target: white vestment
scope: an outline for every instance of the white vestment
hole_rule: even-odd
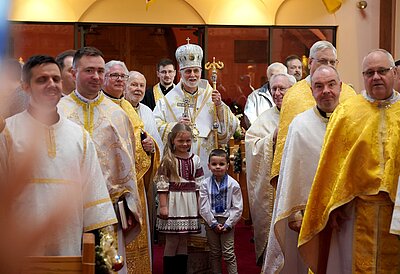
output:
[[[275,106],[272,96],[267,87],[267,83],[265,85],[249,94],[247,98],[244,110],[244,113],[248,119],[251,124],[265,111]]]
[[[2,175],[12,172],[14,167],[25,157],[30,148],[34,147],[34,158],[33,173],[29,183],[17,201],[16,210],[23,213],[23,219],[21,223],[29,229],[44,222],[52,215],[54,210],[60,210],[60,198],[69,197],[69,208],[57,213],[64,218],[55,220],[61,224],[55,226],[56,230],[49,228],[47,233],[40,238],[35,255],[52,256],[80,256],[82,233],[117,223],[114,211],[101,170],[94,144],[85,129],[62,117],[57,123],[51,126],[42,125],[25,111],[6,120],[6,127],[0,136],[0,171]]]
[[[147,132],[153,137],[157,144],[159,148],[160,152],[160,158],[162,157],[163,153],[164,146],[157,128],[154,115],[151,109],[147,106],[139,102],[139,106],[135,109],[140,117],[144,124],[145,131]]]
[[[267,245],[269,229],[271,221],[274,199],[274,190],[270,182],[270,173],[273,157],[273,136],[279,122],[279,110],[275,106],[265,111],[252,123],[251,127],[247,130],[245,138],[246,164],[246,171],[247,187],[250,209],[254,230],[254,236],[256,255],[256,262],[261,263],[264,258],[263,254]]]
[[[120,223],[118,223],[118,254],[126,258],[125,253],[125,246],[135,239],[141,229],[143,215],[136,181],[136,176],[134,156],[135,146],[135,139],[132,124],[122,108],[107,98],[101,91],[93,101],[81,96],[77,90],[62,98],[57,106],[63,114],[69,119],[85,128],[93,138],[96,148],[103,174],[106,180],[108,190],[113,203],[115,203],[122,198],[127,201],[127,205],[138,223],[134,228],[127,233],[123,233],[122,228]],[[126,263],[119,273],[127,273]]]
[[[306,111],[297,115],[290,124],[287,137],[285,144],[280,170],[273,213],[265,259],[263,267],[262,273],[308,273],[308,269],[303,263],[297,248],[298,236],[299,234],[288,227],[288,219],[293,214],[302,214],[299,212],[305,209],[312,184],[318,164],[327,124],[328,119],[321,116],[316,106]]]
[[[390,233],[400,235],[400,177],[398,183],[397,187],[397,191],[395,203],[394,207],[393,212],[390,229]]]
[[[207,166],[209,153],[214,149],[215,141],[213,129],[214,117],[214,104],[211,99],[212,88],[206,80],[201,80],[199,84],[197,92],[190,94],[182,90],[182,83],[177,84],[164,98],[158,101],[154,110],[154,114],[159,133],[164,143],[167,143],[168,134],[182,116],[185,107],[181,106],[185,99],[188,99],[191,105],[188,109],[188,115],[198,132],[198,136],[192,143],[191,151],[200,157],[205,177],[212,175]],[[237,129],[239,122],[237,118],[231,111],[228,106],[223,103],[218,109],[223,111],[222,119],[218,121],[218,144],[226,144]]]

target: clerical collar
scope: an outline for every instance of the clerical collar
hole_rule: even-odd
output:
[[[330,113],[325,112],[321,110],[317,105],[316,107],[318,111],[321,115],[323,117],[329,119],[332,114],[332,112]]]
[[[102,91],[106,96],[111,98],[114,99],[118,99],[118,100],[123,98],[123,93],[119,98],[114,96],[113,96],[108,93],[103,89]]]
[[[159,82],[159,86],[163,94],[166,95],[168,92],[174,88],[174,84],[173,84],[167,88],[167,87],[164,86],[160,83]]]
[[[89,99],[85,97],[78,92],[78,90],[74,90],[75,95],[79,98],[77,99],[79,99],[85,103],[92,103],[97,102],[100,98],[102,93],[100,90],[97,96],[93,99]]]

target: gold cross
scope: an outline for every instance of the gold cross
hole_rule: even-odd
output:
[[[193,103],[190,103],[190,99],[188,98],[184,98],[183,102],[181,103],[177,103],[177,106],[182,107],[184,108],[183,112],[182,117],[189,117],[189,108],[193,108],[195,107]]]

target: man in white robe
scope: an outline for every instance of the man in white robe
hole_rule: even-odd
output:
[[[251,127],[247,130],[245,138],[246,162],[246,174],[248,195],[251,215],[254,231],[254,236],[256,255],[256,261],[258,265],[261,265],[264,258],[264,252],[267,245],[268,235],[272,214],[274,199],[274,189],[269,183],[274,145],[274,135],[279,122],[279,113],[282,101],[286,90],[292,86],[297,80],[292,76],[287,74],[276,74],[271,77],[270,81],[272,96],[275,102],[275,106],[263,112],[254,122]]]
[[[239,124],[238,120],[226,104],[222,102],[221,95],[217,90],[213,90],[207,80],[200,79],[201,75],[201,63],[203,56],[203,51],[198,45],[188,44],[179,47],[176,52],[176,57],[180,67],[181,81],[166,96],[158,101],[154,110],[154,114],[159,132],[164,144],[167,142],[168,134],[176,123],[183,123],[189,125],[192,129],[194,137],[191,150],[201,158],[202,167],[205,173],[205,177],[212,176],[207,166],[208,155],[217,144],[226,144],[233,135]],[[217,127],[213,129],[213,124]]]
[[[100,90],[104,81],[105,69],[105,64],[102,53],[97,49],[92,47],[83,47],[76,52],[73,62],[73,74],[76,81],[76,90],[61,99],[58,107],[67,118],[84,127],[89,133],[93,139],[110,195],[113,203],[121,202],[126,206],[125,211],[128,224],[127,229],[122,229],[121,222],[118,223],[118,253],[124,257],[125,245],[129,244],[141,231],[142,215],[137,185],[134,156],[135,150],[135,139],[132,126],[128,117],[120,107],[105,96]],[[126,273],[126,266],[118,273]]]
[[[251,94],[248,95],[245,106],[244,110],[245,120],[249,127],[265,110],[272,108],[275,104],[272,97],[270,90],[270,83],[268,82],[258,89],[254,90]],[[287,69],[286,66],[278,62],[276,62],[267,67],[267,77],[269,81],[274,74],[287,73]]]
[[[23,71],[23,88],[30,96],[28,110],[6,119],[6,126],[0,136],[0,171],[3,180],[6,175],[10,176],[18,169],[18,165],[26,159],[31,157],[35,161],[32,167],[32,173],[29,177],[29,183],[17,200],[15,209],[18,217],[23,218],[21,224],[25,227],[33,228],[46,222],[55,210],[62,210],[63,217],[55,229],[48,228],[47,233],[41,237],[34,251],[34,255],[51,256],[81,256],[82,232],[87,232],[117,223],[113,207],[101,171],[94,144],[86,130],[58,114],[56,106],[61,96],[61,74],[59,66],[53,58],[49,56],[38,55],[30,58],[25,64]],[[62,197],[69,197],[67,208],[63,207]],[[12,183],[12,177],[8,177],[7,183]]]
[[[329,117],[339,103],[339,97],[341,89],[341,82],[335,68],[322,64],[313,74],[311,80],[312,93],[317,105],[296,116],[290,125],[285,145],[278,182],[276,196],[267,249],[262,273],[308,273],[308,269],[302,261],[297,249],[297,242],[303,213],[307,203],[308,197],[317,167],[321,149]]]

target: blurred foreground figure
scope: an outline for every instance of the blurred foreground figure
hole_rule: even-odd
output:
[[[0,116],[5,119],[14,115],[21,112],[27,108],[29,97],[22,89],[21,84],[21,64],[15,59],[10,59],[2,60],[0,68],[0,81],[2,84],[0,91]]]
[[[80,256],[82,233],[116,223],[117,221],[100,167],[93,142],[86,131],[74,123],[58,115],[56,106],[61,96],[61,83],[60,68],[52,57],[38,55],[30,58],[24,66],[23,71],[23,87],[30,97],[28,110],[7,119],[5,128],[0,135],[0,172],[6,184],[13,184],[15,178],[19,175],[17,170],[19,164],[29,158],[32,162],[32,170],[24,170],[27,183],[25,188],[15,201],[14,207],[12,212],[20,226],[33,231],[48,221],[54,209],[59,210],[58,214],[63,214],[63,218],[55,220],[57,229],[50,229],[35,244],[32,253],[36,255],[55,256]],[[61,198],[67,196],[69,203],[63,203]],[[68,207],[59,207],[66,204]]]

